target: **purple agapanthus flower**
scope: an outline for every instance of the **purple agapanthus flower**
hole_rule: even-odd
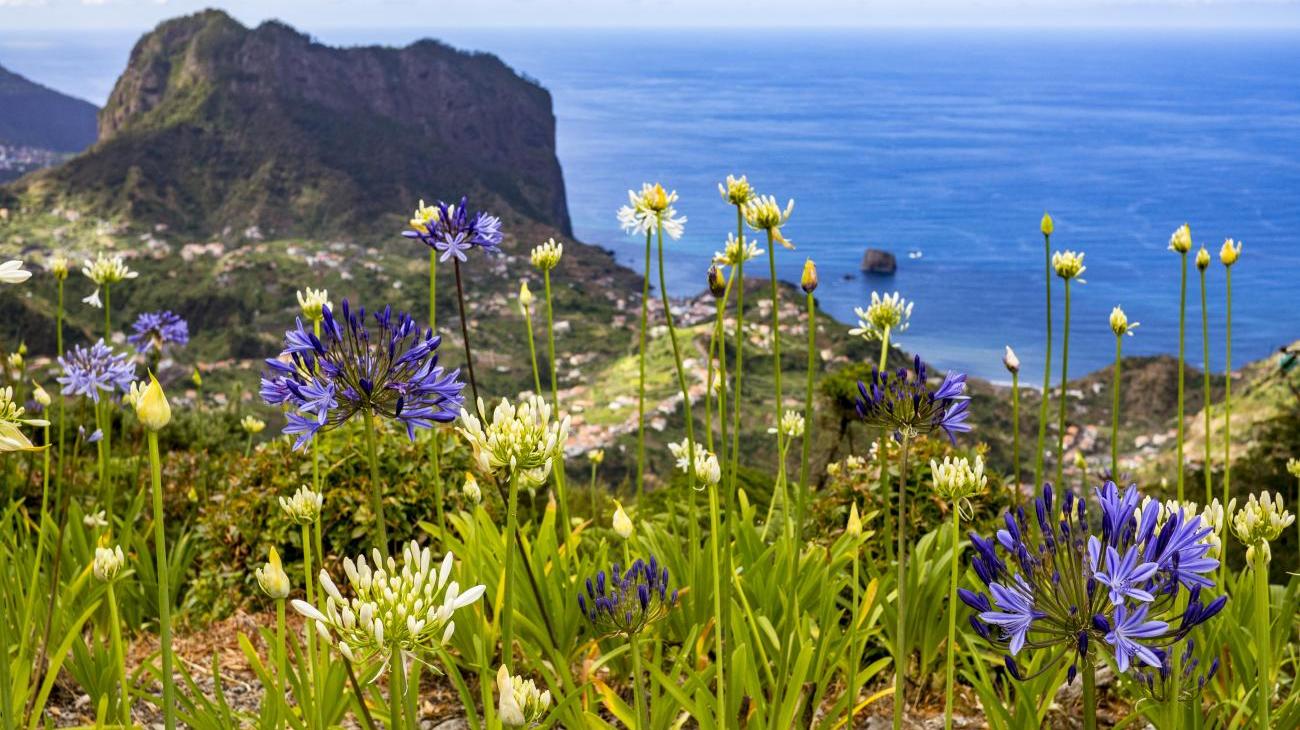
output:
[[[339,426],[358,413],[372,413],[400,421],[413,441],[415,429],[432,427],[435,422],[449,422],[455,419],[463,403],[458,369],[449,373],[438,365],[438,349],[441,339],[430,330],[421,330],[407,313],[393,313],[389,306],[371,315],[372,326],[368,327],[364,307],[352,312],[346,298],[342,303],[340,321],[328,306],[323,307],[320,338],[298,319],[295,329],[286,332],[285,347],[280,357],[265,361],[271,370],[263,375],[260,392],[265,403],[289,407],[284,433],[298,435],[294,448],[303,448],[318,432]]]
[[[129,391],[132,382],[136,380],[135,367],[126,354],[117,354],[101,339],[89,347],[76,346],[57,360],[65,373],[56,380],[63,386],[61,392],[66,395],[81,395],[91,398],[95,403],[99,402],[101,392],[111,394],[115,391],[123,393]]]
[[[1132,669],[1154,696],[1175,691],[1186,701],[1205,683],[1186,675],[1181,682],[1156,682],[1168,674],[1167,661],[1179,642],[1189,642],[1192,630],[1222,612],[1226,595],[1204,602],[1202,593],[1215,587],[1209,576],[1218,561],[1206,557],[1210,535],[1197,516],[1186,517],[1180,509],[1167,513],[1163,526],[1158,526],[1159,508],[1136,510],[1141,498],[1135,485],[1122,490],[1109,481],[1094,492],[1100,509],[1099,519],[1091,523],[1084,501],[1067,489],[1058,501],[1050,483],[1034,501],[1032,518],[1021,508],[1004,514],[1003,525],[991,540],[972,534],[972,568],[989,592],[961,590],[958,595],[973,611],[969,623],[982,638],[1003,649],[1008,675],[1022,679],[1015,655],[1043,649],[1051,658],[1038,664],[1038,672],[1052,671],[1066,661],[1071,682],[1080,667],[1095,667],[1107,651],[1121,672],[1136,664],[1159,668],[1155,671]]]
[[[503,239],[500,219],[481,211],[471,214],[468,209],[467,197],[462,197],[459,204],[450,204],[440,201],[436,207],[436,213],[421,221],[412,220],[412,229],[402,232],[405,237],[417,239],[440,252],[439,260],[445,262],[453,258],[459,261],[466,261],[468,252],[477,247],[489,252],[499,251],[499,246]]]
[[[169,344],[184,345],[188,343],[189,337],[188,324],[184,319],[169,311],[142,313],[132,325],[134,334],[127,337],[128,341],[133,344],[140,354],[151,350],[161,353],[164,346]]]
[[[678,601],[678,590],[668,591],[669,571],[652,555],[648,562],[638,558],[624,573],[616,562],[608,575],[603,570],[585,581],[585,595],[580,591],[577,600],[581,612],[600,637],[615,635],[630,636],[637,633],[647,625],[664,617]]]
[[[859,395],[855,403],[859,417],[871,424],[893,430],[896,435],[915,435],[941,430],[954,444],[957,433],[969,432],[969,396],[965,395],[967,375],[960,373],[947,373],[937,388],[931,391],[927,382],[927,370],[919,355],[914,357],[913,369],[901,368],[896,372],[883,372],[873,367],[870,384],[858,382]]]
[[[1142,604],[1130,613],[1122,603],[1115,606],[1113,620],[1104,638],[1114,649],[1116,664],[1120,672],[1127,671],[1133,658],[1139,659],[1150,666],[1158,668],[1162,665],[1161,659],[1154,650],[1137,641],[1137,639],[1155,639],[1165,634],[1169,627],[1165,621],[1146,620],[1149,606]]]

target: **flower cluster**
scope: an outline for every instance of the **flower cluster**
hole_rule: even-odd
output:
[[[712,259],[712,263],[719,266],[734,266],[762,255],[765,251],[759,248],[755,239],[747,239],[743,243],[733,235],[729,233],[723,251],[715,252]]]
[[[716,455],[709,451],[700,442],[695,442],[693,451],[689,440],[684,440],[680,442],[669,443],[669,449],[675,460],[676,467],[685,474],[693,467],[695,478],[707,487],[715,485],[721,480],[721,469]]]
[[[859,395],[855,403],[858,416],[871,425],[892,430],[898,435],[917,435],[941,430],[955,443],[955,434],[971,431],[968,422],[969,397],[965,395],[966,377],[964,373],[947,372],[936,390],[930,391],[927,381],[927,370],[919,355],[914,358],[912,371],[902,367],[895,372],[882,372],[874,366],[870,384],[858,382]]]
[[[470,443],[478,466],[484,473],[502,475],[516,475],[529,487],[545,482],[555,461],[568,437],[569,419],[567,415],[557,419],[552,418],[552,408],[542,397],[534,395],[515,405],[503,398],[492,412],[491,420],[484,424],[474,415],[462,408],[461,415],[462,426],[458,429]],[[479,403],[479,411],[483,412],[483,404]]]
[[[97,580],[105,583],[114,581],[125,563],[125,556],[120,546],[109,547],[101,545],[96,547],[92,567],[93,574]]]
[[[1184,254],[1191,250],[1192,241],[1189,224],[1183,224],[1172,234],[1168,246],[1169,250]]]
[[[1076,279],[1087,270],[1083,263],[1084,253],[1066,250],[1052,253],[1052,266],[1057,276],[1066,280]],[[1080,283],[1084,283],[1082,279],[1078,279]]]
[[[629,204],[620,208],[617,215],[621,227],[629,234],[649,234],[662,226],[663,233],[674,239],[680,238],[684,231],[685,217],[678,217],[673,205],[679,197],[675,191],[668,192],[659,184],[644,183],[640,192],[628,190]]]
[[[956,502],[967,499],[982,492],[987,487],[987,477],[984,473],[984,463],[982,458],[977,456],[973,464],[965,457],[955,458],[946,455],[943,461],[931,460],[930,464],[934,483],[935,493],[942,499],[949,502]]]
[[[128,268],[121,255],[110,258],[101,253],[95,261],[86,260],[83,266],[82,273],[100,287],[117,283],[127,279],[135,279],[139,273]]]
[[[563,253],[563,244],[556,242],[554,238],[550,238],[545,242],[537,246],[531,251],[530,258],[531,264],[540,271],[549,271],[555,268],[561,260]]]
[[[305,485],[301,485],[291,497],[279,497],[279,503],[281,508],[294,523],[300,525],[312,524],[319,518],[323,504],[323,496]]]
[[[1112,310],[1109,319],[1109,323],[1112,330],[1116,336],[1133,335],[1133,331],[1141,324],[1137,322],[1130,323],[1126,314],[1120,306],[1115,306]]]
[[[259,433],[265,429],[265,422],[253,415],[246,415],[240,421],[241,429],[251,436]]]
[[[533,680],[526,680],[519,676],[512,676],[507,666],[502,664],[497,672],[497,687],[499,696],[498,715],[503,725],[510,727],[526,727],[539,724],[551,706],[551,692],[539,690]]]
[[[793,210],[794,202],[791,198],[783,210],[780,206],[773,195],[752,197],[743,207],[744,217],[749,226],[755,229],[769,232],[773,239],[787,248],[794,248],[793,244],[782,235],[781,228],[789,219]]]
[[[805,419],[799,412],[792,410],[786,410],[783,414],[778,427],[769,428],[768,433],[774,434],[778,433],[787,440],[791,440],[803,437],[805,429]]]
[[[128,341],[135,346],[137,352],[144,353],[153,350],[160,353],[166,344],[184,345],[188,343],[189,333],[187,321],[169,311],[142,313],[132,325],[134,334],[127,337]]]
[[[729,174],[724,183],[718,183],[719,192],[725,201],[734,206],[743,206],[755,197],[756,193],[744,174],[739,179]]]
[[[594,579],[587,578],[585,595],[580,592],[577,599],[581,612],[590,622],[598,637],[621,635],[629,637],[639,632],[648,625],[664,617],[677,602],[678,591],[668,592],[669,573],[667,567],[660,565],[652,555],[648,563],[638,558],[624,574],[616,562],[608,576],[604,570],[598,572]]]
[[[488,252],[497,252],[503,239],[500,219],[481,211],[469,214],[467,197],[462,197],[458,204],[448,204],[441,201],[435,206],[425,206],[423,199],[409,223],[411,229],[403,232],[404,237],[417,239],[440,253],[439,260],[445,262],[454,257],[459,261],[466,261],[468,252],[476,247]]]
[[[970,624],[983,637],[1008,652],[1005,662],[1012,675],[1020,678],[1015,656],[1025,649],[1055,651],[1043,671],[1056,668],[1064,657],[1071,657],[1069,677],[1073,679],[1078,665],[1095,663],[1094,654],[1108,649],[1120,673],[1133,669],[1148,687],[1154,687],[1151,674],[1142,674],[1137,665],[1149,666],[1165,677],[1172,671],[1174,645],[1223,609],[1226,595],[1204,603],[1201,594],[1215,586],[1208,576],[1218,567],[1218,561],[1207,556],[1212,528],[1180,507],[1167,513],[1162,507],[1138,509],[1139,494],[1135,484],[1122,491],[1111,481],[1094,491],[1101,515],[1096,529],[1089,523],[1084,501],[1067,490],[1058,504],[1049,484],[1035,501],[1035,530],[1031,530],[1022,509],[1004,514],[1004,526],[992,540],[971,533],[974,569],[993,597],[962,589],[961,599],[976,612]]]
[[[342,320],[336,319],[328,306],[322,306],[322,333],[319,338],[298,319],[296,329],[287,331],[282,356],[265,361],[271,369],[261,380],[261,396],[267,404],[291,407],[284,433],[299,435],[294,448],[302,448],[319,432],[337,427],[358,413],[381,415],[401,421],[413,441],[415,428],[430,428],[436,422],[452,422],[462,403],[459,369],[448,373],[438,365],[438,348],[442,339],[429,330],[421,330],[410,316],[387,307],[372,315],[375,329],[367,328],[365,308],[352,311],[346,298],[341,306]]]
[[[25,409],[13,400],[13,389],[9,386],[0,389],[0,453],[12,451],[30,451],[36,448],[18,426],[23,425],[41,427],[48,426],[48,421],[40,419],[31,419],[25,418]]]
[[[1296,458],[1290,458],[1287,462],[1287,469],[1289,474],[1294,477],[1300,479],[1300,459]]]
[[[88,348],[79,345],[57,360],[65,373],[56,380],[63,385],[62,393],[66,395],[84,395],[99,403],[101,390],[110,394],[115,390],[127,394],[136,378],[135,367],[126,354],[117,354],[101,339]]]
[[[453,612],[477,601],[485,591],[485,586],[477,585],[462,593],[457,582],[450,579],[454,556],[448,552],[439,566],[434,564],[431,551],[413,541],[403,547],[400,563],[391,557],[385,558],[376,550],[372,551],[373,568],[363,556],[344,559],[344,569],[353,593],[353,598],[346,599],[324,569],[319,576],[325,600],[323,611],[304,601],[294,600],[292,604],[296,611],[316,623],[318,631],[332,644],[336,633],[338,650],[351,661],[388,660],[393,650],[409,653],[431,650],[446,644],[454,632]]]
[[[296,297],[302,314],[310,321],[315,322],[322,319],[324,310],[332,306],[328,297],[328,291],[324,288],[316,290],[309,287],[304,290],[296,291]]]
[[[1253,561],[1256,550],[1262,550],[1265,561],[1271,560],[1270,542],[1281,535],[1282,530],[1294,522],[1295,516],[1285,510],[1281,494],[1274,496],[1265,490],[1258,497],[1253,494],[1249,495],[1246,504],[1232,516],[1232,529],[1241,543],[1247,546],[1247,562]]]
[[[46,268],[57,280],[62,281],[67,280],[71,265],[70,261],[64,255],[56,254],[49,259],[46,264]]]
[[[261,590],[269,597],[276,600],[283,600],[289,595],[291,588],[289,578],[283,568],[282,563],[277,551],[272,547],[269,553],[268,562],[255,570],[255,576]]]
[[[849,330],[849,334],[861,336],[869,340],[883,340],[887,331],[897,333],[905,331],[908,327],[914,303],[906,301],[897,291],[882,297],[878,292],[872,291],[871,302],[867,308],[855,307],[855,313],[859,320],[858,326]]]

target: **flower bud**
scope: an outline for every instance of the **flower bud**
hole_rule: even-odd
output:
[[[1116,336],[1121,336],[1125,335],[1132,336],[1132,330],[1138,327],[1140,323],[1135,322],[1130,323],[1125,312],[1119,306],[1115,306],[1110,315],[1109,322],[1112,330]]]
[[[34,384],[33,399],[42,407],[48,407],[51,403],[51,397],[47,391],[39,384]]]
[[[1054,230],[1054,224],[1053,220],[1049,214],[1045,212],[1040,222],[1040,230],[1044,236],[1051,236]]]
[[[858,537],[862,534],[863,528],[859,513],[855,502],[852,502],[846,528],[846,533],[851,536]]]
[[[202,378],[201,373],[198,367],[196,366],[193,371],[191,378],[192,382],[196,388],[202,388]]]
[[[707,281],[711,294],[716,298],[721,298],[724,294],[726,290],[726,280],[720,269],[715,265],[711,265],[708,270],[707,275]]]
[[[1227,267],[1233,266],[1240,256],[1242,245],[1240,242],[1235,242],[1231,239],[1226,239],[1220,250],[1219,256],[1222,264]]]
[[[1288,473],[1297,478],[1300,479],[1300,459],[1292,458],[1287,461],[1287,467]]]
[[[284,600],[290,594],[290,581],[282,566],[280,558],[273,546],[269,553],[269,559],[267,563],[255,571],[256,578],[261,589],[270,597],[277,600]]]
[[[304,290],[295,293],[303,316],[314,322],[321,320],[323,316],[323,309],[330,306],[327,289],[316,290],[309,287]]]
[[[742,206],[754,197],[755,193],[746,176],[742,176],[738,179],[728,174],[725,183],[718,183],[719,192],[730,205]]]
[[[542,271],[548,271],[555,268],[561,260],[564,246],[551,238],[531,250],[530,259],[533,266]]]
[[[136,414],[141,423],[150,431],[157,432],[163,428],[169,423],[171,416],[171,410],[163,389],[154,374],[149,372],[150,382],[146,389],[141,393],[136,405]]]
[[[248,434],[253,435],[261,432],[265,427],[265,422],[258,418],[252,415],[247,415],[241,419],[240,424],[242,429]]]
[[[521,283],[518,299],[521,307],[526,308],[531,307],[535,299],[525,279]]]
[[[801,287],[805,293],[811,294],[818,287],[819,281],[817,270],[813,261],[809,258],[805,262],[801,278]]]
[[[1020,369],[1020,361],[1010,346],[1005,346],[1005,352],[1002,360],[1005,367],[1011,374],[1017,374]]]
[[[318,519],[323,505],[323,496],[302,484],[292,497],[279,497],[279,503],[281,508],[294,523],[300,525],[312,524]]]
[[[612,523],[613,529],[618,536],[625,540],[629,539],[632,535],[634,531],[634,526],[632,521],[619,502],[615,500],[616,509],[613,516]]]
[[[1068,281],[1078,277],[1087,269],[1083,264],[1084,253],[1065,250],[1067,251],[1053,253],[1052,264],[1057,276]]]
[[[120,546],[114,546],[113,548],[103,547],[96,547],[93,563],[93,575],[102,582],[111,582],[116,578],[125,562],[125,558]]]
[[[586,453],[589,462],[595,465],[599,465],[603,463],[605,453],[603,449],[594,449]]]
[[[68,279],[70,268],[70,263],[68,259],[61,255],[55,255],[47,262],[47,268],[54,276],[57,280],[62,281]]]
[[[482,495],[481,489],[476,479],[472,473],[466,472],[464,482],[462,488],[462,494],[472,502],[476,504],[481,503]]]
[[[1195,264],[1198,270],[1204,272],[1208,267],[1210,263],[1210,254],[1203,244],[1198,251],[1195,260]]]
[[[1187,224],[1183,224],[1172,234],[1169,244],[1169,250],[1184,254],[1190,251],[1192,244],[1190,229]]]
[[[648,209],[657,212],[662,212],[667,209],[670,202],[669,197],[663,186],[659,183],[655,183],[653,187],[649,188],[644,196],[644,203]]]

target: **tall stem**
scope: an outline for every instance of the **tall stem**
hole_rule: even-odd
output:
[[[1084,661],[1082,669],[1083,693],[1082,699],[1084,718],[1084,730],[1097,730],[1096,709],[1095,667],[1090,659]]]
[[[1222,492],[1222,505],[1226,508],[1230,497],[1231,459],[1231,423],[1232,339],[1232,290],[1231,267],[1226,267],[1225,271],[1226,281],[1226,316],[1225,323],[1226,327],[1225,346],[1225,389],[1223,430],[1224,436],[1223,446],[1224,452],[1224,470]]]
[[[115,670],[118,675],[120,697],[118,704],[120,722],[125,726],[129,727],[131,723],[131,701],[125,663],[123,644],[121,633],[119,611],[114,588],[111,580],[107,585],[107,596],[110,612],[110,639],[112,646],[112,656]]]
[[[775,238],[773,229],[767,229],[770,286],[771,290],[773,358],[774,376],[774,426],[777,432],[778,444],[783,437],[780,432],[781,416],[783,399],[780,326],[780,304],[778,284],[775,265]],[[786,469],[785,461],[783,457],[778,464],[778,480],[784,481]],[[783,506],[783,510],[789,512],[789,506],[787,501]]]
[[[445,495],[443,478],[440,466],[441,447],[440,430],[436,425],[431,429],[430,446],[430,455],[433,466],[433,478],[435,494],[435,510],[437,522],[441,533],[445,533],[446,526],[444,512]],[[437,316],[436,297],[438,252],[432,247],[429,253],[429,288],[428,327],[436,336],[437,332],[436,320]]]
[[[404,723],[406,684],[404,661],[402,657],[400,649],[395,646],[391,649],[390,662],[392,677],[389,694],[390,730],[401,730]]]
[[[805,429],[801,445],[800,478],[796,515],[796,545],[802,545],[802,531],[806,510],[807,494],[809,489],[811,449],[813,440],[814,416],[814,382],[817,357],[816,344],[816,306],[813,294],[809,291],[806,295],[806,305],[808,322],[807,367],[804,411]]]
[[[518,475],[512,468],[508,484],[507,538],[505,549],[505,576],[503,605],[499,616],[502,638],[501,661],[507,664],[511,663],[513,647],[513,607],[514,593],[513,588],[514,558],[517,546],[514,544],[518,538],[517,510],[518,506]]]
[[[319,714],[319,706],[323,693],[321,688],[319,675],[322,664],[318,663],[318,657],[316,652],[315,631],[309,630],[305,632],[306,638],[308,670],[311,684],[310,707],[317,726],[323,725]],[[306,599],[312,606],[316,605],[313,574],[314,570],[313,552],[312,548],[313,542],[310,524],[303,524],[301,528]]]
[[[1058,411],[1058,438],[1056,458],[1056,475],[1055,482],[1059,485],[1062,481],[1064,462],[1065,417],[1067,397],[1069,343],[1069,329],[1071,305],[1070,284],[1070,279],[1066,278],[1064,282],[1064,314],[1060,396]]]
[[[1255,727],[1266,729],[1270,727],[1270,719],[1272,688],[1272,637],[1270,631],[1270,599],[1268,577],[1268,562],[1267,545],[1256,544],[1253,551],[1252,569],[1254,573],[1254,620],[1255,642],[1257,653],[1257,682],[1256,686],[1257,704]]]
[[[13,704],[12,683],[10,676],[10,649],[11,643],[10,628],[10,619],[8,601],[9,596],[0,596],[0,606],[4,607],[6,615],[0,618],[0,727],[4,730],[11,730],[17,725],[15,708]]]
[[[1201,311],[1203,349],[1203,385],[1204,437],[1204,460],[1203,467],[1205,483],[1205,505],[1209,504],[1212,498],[1212,460],[1211,417],[1210,346],[1208,324],[1208,305],[1206,287],[1206,271],[1202,267],[1200,275]]]
[[[1186,310],[1187,268],[1187,252],[1180,252],[1181,264],[1181,277],[1179,323],[1179,344],[1177,398],[1177,427],[1176,450],[1177,498],[1181,503],[1184,499],[1184,442],[1185,436],[1184,407],[1184,391]]]
[[[281,599],[276,601],[277,637],[276,657],[277,669],[276,706],[280,713],[279,727],[288,727],[289,709],[285,698],[287,683],[285,600]]]
[[[1122,342],[1123,336],[1116,334],[1115,360],[1113,368],[1112,401],[1111,466],[1111,480],[1119,481],[1118,466],[1119,425],[1121,372],[1122,366]]]
[[[58,465],[59,473],[56,479],[56,504],[61,503],[61,495],[62,491],[65,447],[65,404],[66,398],[60,389],[58,393]],[[57,356],[63,356],[64,279],[60,278],[57,284],[56,333],[56,344]]]
[[[950,580],[948,600],[948,630],[945,648],[946,665],[945,680],[945,730],[951,730],[953,717],[953,701],[956,647],[955,642],[957,603],[958,572],[960,549],[960,508],[955,501],[952,506],[951,541],[953,555],[950,570]]]
[[[903,720],[905,700],[905,675],[908,653],[908,646],[906,640],[906,597],[905,593],[906,573],[906,538],[907,520],[906,503],[908,451],[912,434],[903,432],[900,454],[900,472],[897,499],[898,522],[897,533],[897,578],[896,593],[897,599],[894,661],[895,665],[893,726],[894,730],[901,730]]]
[[[112,331],[111,326],[111,307],[110,286],[104,283],[103,288],[104,330],[104,336],[105,344],[111,345],[112,340],[111,335]]]
[[[1018,507],[1022,504],[1021,489],[1021,480],[1022,476],[1020,454],[1020,405],[1018,375],[1018,370],[1012,373],[1013,436],[1013,478],[1012,482],[1015,493],[1015,500]]]
[[[846,693],[848,700],[846,709],[847,719],[846,726],[849,730],[853,730],[857,695],[857,671],[861,655],[859,653],[856,634],[860,621],[859,613],[860,607],[860,578],[859,574],[860,554],[860,537],[855,537],[853,552],[851,593],[852,603],[849,614],[850,622],[848,634],[847,679]]]
[[[650,730],[650,718],[648,704],[641,690],[642,660],[637,634],[633,632],[630,636],[630,645],[632,656],[633,669],[632,686],[636,716],[636,730]]]
[[[642,294],[640,312],[639,354],[637,458],[636,481],[636,489],[638,500],[644,493],[645,447],[645,395],[649,296],[652,254],[652,234],[647,230],[646,235]]]
[[[372,545],[382,554],[386,554],[388,549],[388,537],[383,505],[382,488],[379,478],[374,420],[375,416],[368,411],[363,411],[361,415],[365,428],[366,447],[370,470],[370,484],[371,508],[376,521],[377,529]]]
[[[479,403],[479,399],[469,335],[467,308],[466,308],[460,263],[458,259],[453,258],[455,279],[457,290],[459,315],[466,360],[466,365],[469,377],[476,410],[481,420],[484,420]]]
[[[161,466],[157,433],[150,430],[147,435],[151,470],[155,546],[159,613],[164,717],[166,730],[175,730],[176,724],[174,695],[173,664],[173,649],[171,639],[171,603],[169,585],[169,567],[166,551]]]
[[[732,437],[730,474],[731,486],[728,496],[729,502],[738,488],[739,443],[740,435],[741,401],[743,390],[744,316],[745,279],[743,271],[746,247],[744,236],[743,211],[741,207],[737,205],[737,223],[738,255],[735,273],[737,288],[736,326],[735,341],[736,356],[735,369],[735,383],[731,397],[734,404],[734,412],[732,422]]]
[[[535,339],[532,327],[531,310],[527,305],[523,305],[520,310],[524,316],[534,385],[534,392],[540,396],[542,392],[540,377],[540,373],[535,344]]]
[[[694,506],[694,492],[696,481],[694,462],[696,445],[692,412],[692,404],[677,335],[672,316],[666,282],[664,260],[663,228],[661,223],[658,228],[657,240],[658,244],[658,272],[660,292],[670,339],[673,350],[677,376],[683,399],[685,426],[687,435],[689,466],[687,470],[688,484],[691,490],[691,505]],[[692,509],[692,527],[699,527]],[[693,543],[692,550],[697,547]]]
[[[722,580],[723,568],[720,555],[720,543],[722,536],[720,528],[718,492],[720,484],[709,485],[710,533],[711,557],[713,568],[714,643],[716,673],[716,727],[722,730],[727,728],[727,705],[725,693],[724,665],[728,662],[724,650],[722,599]]]
[[[1050,234],[1044,234],[1046,324],[1046,350],[1036,446],[1034,481],[1033,490],[1041,489],[1044,473],[1044,453],[1050,392],[1050,387],[1052,344],[1052,322],[1051,285],[1053,274],[1051,263]]]
[[[560,413],[560,403],[558,395],[558,363],[556,357],[551,282],[549,268],[543,271],[550,380],[553,405],[557,419]],[[556,488],[560,522],[562,526],[562,534],[567,538],[570,528],[566,490],[566,475],[564,465],[564,458],[556,459],[552,470]]]
[[[882,335],[881,346],[878,368],[882,373],[886,370],[887,364],[887,357],[889,350],[890,344],[891,328],[886,327]]]

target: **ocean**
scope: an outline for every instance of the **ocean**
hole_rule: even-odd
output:
[[[796,282],[806,256],[816,261],[822,282],[817,294],[823,309],[848,322],[874,291],[897,291],[916,304],[909,329],[894,340],[938,365],[1002,381],[1002,346],[1011,345],[1022,359],[1025,384],[1038,383],[1042,368],[1044,257],[1038,219],[1048,210],[1057,222],[1052,248],[1086,251],[1086,283],[1073,285],[1070,373],[1078,376],[1111,363],[1115,343],[1107,322],[1112,305],[1121,305],[1141,326],[1123,343],[1128,354],[1175,353],[1178,341],[1179,257],[1166,249],[1170,233],[1184,221],[1215,256],[1208,274],[1212,368],[1223,368],[1224,271],[1216,256],[1225,236],[1244,241],[1244,254],[1234,269],[1234,362],[1261,358],[1300,335],[1300,35],[1293,31],[903,30],[810,31],[512,30],[316,30],[318,39],[333,44],[401,43],[431,35],[457,46],[493,52],[552,91],[558,123],[558,144],[576,236],[614,250],[621,261],[640,270],[643,240],[625,237],[614,218],[629,189],[654,180],[678,191],[687,234],[670,245],[669,288],[677,296],[702,291],[709,259],[735,225],[734,211],[720,199],[715,185],[728,174],[746,174],[759,191],[797,202],[784,233],[798,248],[777,250],[778,276]],[[0,65],[58,89],[102,104],[125,63],[136,33],[0,32]],[[1188,361],[1201,365],[1199,283],[1188,256]],[[893,251],[900,263],[893,276],[865,275],[857,269],[867,246]],[[1057,364],[1060,356],[1061,286],[1053,280]]]

